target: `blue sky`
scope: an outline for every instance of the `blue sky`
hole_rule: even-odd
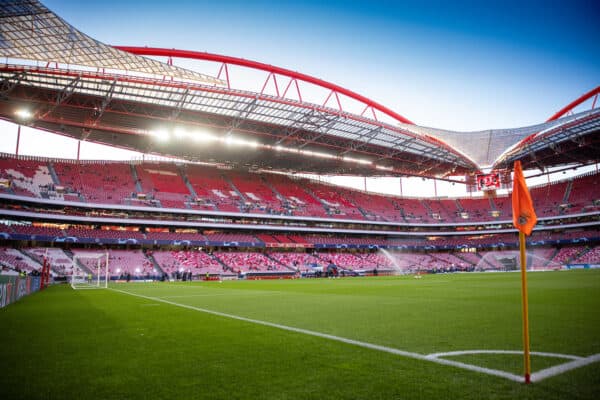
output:
[[[210,2],[188,1],[113,1],[93,2],[46,0],[45,4],[82,31],[109,44],[154,46],[205,51],[247,58],[296,70],[339,84],[381,103],[421,125],[458,130],[471,130],[523,126],[541,122],[575,98],[600,84],[600,6],[597,1],[413,1],[403,2],[315,1],[293,2],[269,1],[226,1]]]

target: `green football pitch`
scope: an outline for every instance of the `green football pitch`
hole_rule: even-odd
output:
[[[0,311],[0,394],[3,399],[67,398],[72,399],[334,399],[595,399],[600,397],[600,270],[528,273],[533,384],[523,385],[520,279],[519,273],[483,273],[396,277],[251,281],[112,284],[109,289],[76,290],[60,285],[30,296]]]

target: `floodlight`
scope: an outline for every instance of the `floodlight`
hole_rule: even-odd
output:
[[[233,142],[235,143],[242,146],[257,148],[258,146],[258,142],[241,139],[237,139]]]
[[[367,160],[344,156],[344,157],[341,158],[345,161],[353,162],[355,163],[367,165],[372,164],[372,162]]]
[[[247,140],[242,138],[235,137],[228,134],[225,138],[220,138],[219,140],[224,143],[228,145],[235,145],[240,146],[251,147],[255,148],[259,147],[260,143],[256,141]]]
[[[310,155],[321,158],[326,158],[331,159],[336,157],[330,154],[321,152],[313,151]]]
[[[33,116],[33,115],[29,110],[25,109],[20,109],[16,111],[15,114],[19,119],[24,120],[30,120]]]
[[[136,270],[135,271],[136,273],[140,273],[140,268],[138,267],[134,269]]]
[[[217,140],[217,137],[207,132],[201,131],[194,131],[191,136],[194,141],[199,142],[204,142],[213,141]]]
[[[188,133],[184,128],[180,127],[176,127],[174,131],[174,136],[179,139],[186,138],[184,137],[188,136]]]
[[[151,134],[155,139],[159,141],[164,142],[168,141],[170,137],[169,132],[163,129],[159,129],[161,130],[156,130],[151,132]]]

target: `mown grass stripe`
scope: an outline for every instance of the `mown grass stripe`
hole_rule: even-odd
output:
[[[244,317],[212,310],[202,308],[170,301],[163,298],[148,296],[112,288],[110,290],[137,297],[160,302],[187,309],[241,321],[275,328],[293,332],[322,338],[370,349],[406,357],[455,367],[476,372],[504,378],[512,381],[519,382],[523,382],[523,377],[503,371],[477,366],[456,361],[435,358],[431,358],[426,355],[410,352],[389,347],[356,340],[310,330],[259,320]]]

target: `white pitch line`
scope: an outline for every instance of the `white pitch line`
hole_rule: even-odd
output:
[[[203,294],[181,295],[171,295],[158,297],[162,299],[177,298],[200,297],[226,296],[255,296],[259,297],[273,295],[277,295],[281,293],[277,292],[267,292],[261,293],[245,292],[240,293],[223,293]]]
[[[524,381],[524,377],[517,375],[504,371],[483,367],[451,360],[444,359],[440,358],[429,358],[425,356],[419,354],[420,359],[432,362],[439,364],[452,366],[472,371],[505,378],[515,382],[519,382],[519,383]]]
[[[531,382],[538,382],[544,379],[558,375],[574,369],[582,367],[600,361],[600,353],[587,357],[576,360],[555,366],[536,372],[531,375]]]
[[[125,294],[192,310],[254,324],[266,326],[283,330],[322,338],[397,355],[418,360],[428,361],[438,364],[451,366],[485,374],[501,377],[516,382],[523,382],[523,377],[505,371],[477,366],[456,361],[439,358],[443,355],[452,355],[486,353],[522,354],[514,350],[468,350],[456,352],[437,353],[426,355],[397,349],[389,347],[314,331],[245,317],[240,316],[174,302],[163,298],[144,295],[111,288],[111,290]],[[532,352],[533,355],[573,359],[572,361],[536,372],[531,375],[531,381],[536,382],[578,368],[600,361],[600,353],[585,358],[564,354]]]
[[[466,350],[462,351],[457,351],[438,353],[433,353],[426,356],[429,358],[434,358],[465,355],[474,354],[523,354],[523,351],[513,350]],[[531,355],[541,356],[546,357],[561,358],[575,360],[585,359],[579,356],[556,353],[540,352],[530,352]]]
[[[194,284],[188,283],[190,284],[179,284],[168,282],[163,283],[156,283],[155,286],[156,289],[168,289],[172,287],[182,287],[196,289],[206,289],[207,287],[203,285]],[[112,288],[114,286],[118,286],[123,285],[120,283],[113,283],[109,285],[109,288]],[[135,283],[128,284],[134,287],[137,287],[144,286],[139,284]]]
[[[226,293],[218,293],[208,294],[204,293],[206,294],[201,294],[181,295],[170,295],[158,297],[162,299],[173,298],[178,298],[199,297],[208,297],[219,296],[232,295],[234,294]]]
[[[117,289],[109,289],[121,293],[142,298],[149,300],[161,302],[183,308],[223,317],[284,330],[327,339],[383,352],[420,360],[433,362],[439,364],[452,366],[476,372],[502,377],[516,382],[520,382],[524,379],[519,376],[503,371],[486,368],[450,360],[429,358],[425,355],[401,350],[389,347],[328,334],[264,321],[239,316],[174,302],[165,299],[133,293]]]

